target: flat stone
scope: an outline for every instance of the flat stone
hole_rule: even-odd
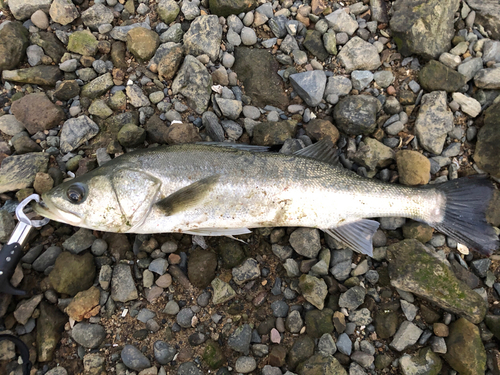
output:
[[[28,30],[19,22],[4,22],[1,30],[0,31],[0,71],[14,69],[21,61],[25,54],[30,43]]]
[[[477,117],[480,113],[482,109],[480,103],[475,99],[467,96],[461,93],[456,92],[452,94],[453,100],[459,104],[462,111],[472,117]]]
[[[255,279],[260,276],[260,269],[258,263],[255,259],[249,258],[242,265],[238,267],[233,268],[232,273],[234,282],[238,285],[242,285],[247,282]]]
[[[106,333],[103,327],[99,324],[94,324],[83,322],[75,325],[72,330],[71,333],[72,338],[80,345],[84,346],[83,347],[91,349],[96,348],[103,342],[106,336]]]
[[[196,56],[207,54],[213,62],[218,58],[222,33],[222,28],[216,15],[204,15],[198,17],[192,21],[189,30],[184,35],[183,39],[184,43],[185,53]]]
[[[48,13],[51,4],[51,0],[17,0],[9,4],[9,9],[13,16],[18,20],[24,20],[30,18],[32,14],[38,10],[42,10],[46,13]]]
[[[224,303],[230,300],[236,296],[236,293],[232,287],[228,284],[218,278],[216,278],[210,283],[214,291],[212,303],[216,305],[219,304]]]
[[[87,116],[84,115],[79,117],[69,119],[64,123],[61,131],[60,148],[62,152],[66,153],[75,149],[98,134],[99,128],[96,123]]]
[[[476,149],[474,155],[474,160],[481,169],[497,178],[500,178],[500,158],[498,157],[500,150],[500,133],[498,125],[498,122],[500,118],[500,104],[497,103],[492,105],[485,111],[484,124],[479,131],[477,137]]]
[[[138,349],[132,345],[125,345],[120,354],[121,359],[126,366],[131,369],[136,371],[140,371],[150,367],[151,365],[150,360]]]
[[[138,293],[136,288],[135,283],[132,277],[130,266],[123,264],[117,264],[114,269],[112,278],[111,287],[111,297],[114,301],[121,302],[125,302],[137,299],[138,297]]]
[[[492,32],[492,37],[497,40],[500,40],[500,10],[498,9],[498,5],[495,0],[469,0],[468,3],[469,7],[476,12],[475,23],[482,25],[486,29]]]
[[[34,134],[38,132],[50,129],[58,125],[65,119],[65,115],[61,107],[51,102],[45,93],[35,93],[27,95],[13,103],[11,108],[13,113],[17,120],[24,124],[24,125],[30,134]]]
[[[151,59],[155,53],[159,45],[159,37],[157,33],[153,31],[142,27],[138,27],[131,30],[127,33],[127,49],[138,59],[143,61]]]
[[[374,170],[385,167],[392,163],[395,157],[395,154],[393,150],[375,139],[368,137],[366,137],[363,142],[360,142],[358,149],[354,156],[354,161],[365,167],[369,170]]]
[[[408,321],[404,321],[396,333],[390,345],[392,348],[398,351],[402,351],[411,346],[415,344],[418,340],[423,331],[415,325]]]
[[[73,296],[81,291],[86,290],[92,286],[96,272],[93,256],[89,253],[85,253],[82,255],[76,255],[69,252],[62,252],[57,258],[54,267],[49,275],[49,279],[52,286],[57,292],[66,294]]]
[[[500,89],[500,67],[496,67],[494,68],[482,69],[477,72],[474,77],[474,81],[475,85],[479,88],[486,89]]]
[[[293,120],[287,120],[289,121],[271,122],[264,122],[256,124],[253,129],[253,133],[252,144],[259,145],[268,146],[277,145],[281,145],[288,139],[292,138],[295,134],[297,126],[297,122]]]
[[[177,17],[180,11],[179,5],[173,0],[158,0],[157,10],[159,15],[161,19],[165,24],[170,25]]]
[[[345,9],[341,8],[325,16],[325,19],[328,23],[329,27],[331,27],[336,33],[343,32],[347,33],[351,37],[358,28],[358,24],[355,19],[350,16]]]
[[[54,0],[51,5],[49,12],[50,16],[53,21],[62,25],[66,25],[74,21],[80,15],[76,7],[71,0]]]
[[[370,134],[376,129],[376,116],[381,105],[377,99],[371,96],[365,95],[358,95],[356,96],[348,96],[340,100],[338,104],[334,108],[334,117],[336,126],[342,131],[347,134],[357,135],[360,134]]]
[[[401,150],[396,155],[396,159],[399,175],[399,182],[402,184],[411,186],[416,185],[424,185],[428,183],[430,179],[430,171],[431,165],[429,159],[417,151],[407,150]]]
[[[439,356],[433,352],[430,348],[422,348],[416,354],[412,356],[408,355],[403,355],[399,361],[399,365],[404,375],[412,374],[417,375],[422,375],[426,374],[433,375],[439,375],[442,367],[442,362]]]
[[[102,95],[107,92],[110,88],[114,86],[114,84],[111,73],[106,73],[94,79],[90,82],[83,86],[81,90],[81,96],[90,97],[88,98],[94,99]]]
[[[329,374],[348,375],[345,369],[335,357],[331,356],[325,356],[321,354],[315,354],[304,362],[299,365],[297,370],[299,374],[307,375],[320,374]]]
[[[62,332],[64,331],[64,326],[67,322],[68,319],[56,306],[43,301],[39,304],[40,315],[37,319],[36,342],[37,361],[48,362],[53,360],[55,348],[60,342]]]
[[[430,92],[443,90],[449,93],[457,91],[465,85],[466,81],[466,77],[453,69],[435,60],[432,60],[422,68],[419,73],[419,81],[421,85],[425,90]]]
[[[256,4],[254,1],[248,0],[210,0],[209,3],[210,11],[214,14],[218,16],[227,17],[233,14],[237,15],[241,13],[246,13],[255,8]]]
[[[69,38],[67,49],[72,52],[74,52],[86,56],[93,56],[97,53],[98,42],[94,35],[88,30],[82,31],[77,31],[71,34]]]
[[[314,107],[318,105],[322,100],[326,85],[326,76],[324,71],[315,70],[315,71],[304,72],[290,75],[290,81],[294,89],[303,100],[310,106]]]
[[[63,74],[61,70],[56,66],[37,66],[29,68],[13,70],[2,70],[2,78],[3,80],[29,84],[34,84],[42,86],[55,86],[58,81],[62,80]]]
[[[28,188],[32,186],[35,180],[35,177],[38,172],[47,172],[49,154],[43,153],[28,153],[26,154],[6,157],[2,162],[0,169],[0,193],[16,190]]]
[[[379,56],[377,48],[373,45],[356,36],[355,36],[346,43],[338,55],[338,59],[345,68],[347,72],[351,72],[355,70],[375,70],[379,68],[381,64],[380,56]]]

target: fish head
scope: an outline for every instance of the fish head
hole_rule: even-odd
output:
[[[75,226],[96,230],[112,232],[126,232],[141,223],[147,215],[159,192],[160,182],[146,173],[128,169],[121,169],[100,168],[87,174],[65,182],[42,195],[41,202],[34,206],[35,212],[50,219]]]

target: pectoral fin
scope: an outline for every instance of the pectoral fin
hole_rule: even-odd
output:
[[[376,221],[364,219],[335,228],[330,228],[323,231],[337,240],[344,243],[353,250],[366,255],[373,256],[373,251],[372,238],[380,224]]]
[[[182,211],[188,210],[201,204],[215,187],[219,179],[219,175],[215,175],[200,180],[182,188],[156,203],[156,206],[160,208],[165,214],[169,216]]]

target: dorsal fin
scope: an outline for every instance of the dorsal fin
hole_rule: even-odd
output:
[[[323,139],[314,144],[313,144],[295,152],[294,155],[297,156],[313,159],[330,164],[336,166],[341,166],[339,159],[339,151],[333,148],[331,142]]]

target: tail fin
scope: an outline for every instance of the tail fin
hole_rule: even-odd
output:
[[[483,176],[471,176],[450,181],[437,186],[437,190],[441,191],[446,197],[445,213],[442,222],[438,223],[434,223],[433,227],[439,231],[449,236],[459,242],[483,254],[488,256],[499,247],[500,243],[493,227],[486,222],[485,216],[485,212],[492,197],[494,187],[487,177]]]

